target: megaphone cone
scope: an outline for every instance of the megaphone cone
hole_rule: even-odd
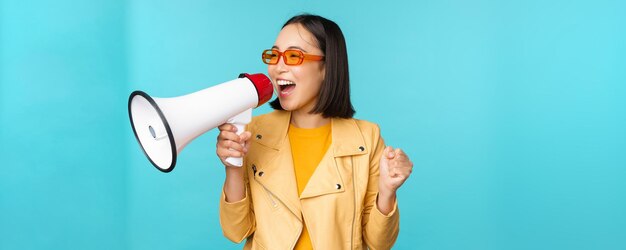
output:
[[[160,98],[152,97],[141,91],[133,91],[129,98],[128,108],[131,125],[136,138],[145,154],[153,165],[162,172],[171,172],[176,164],[177,156],[189,142],[206,132],[224,123],[234,123],[238,128],[237,134],[242,133],[246,124],[250,122],[252,114],[251,109],[262,105],[272,97],[273,89],[271,82],[268,77],[263,74],[241,74],[238,79],[233,80],[186,95],[170,98]],[[242,166],[242,158],[228,158],[228,162],[236,166]]]

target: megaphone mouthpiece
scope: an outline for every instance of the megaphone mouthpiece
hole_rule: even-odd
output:
[[[249,79],[254,85],[258,95],[258,102],[257,107],[262,105],[271,99],[273,92],[273,87],[271,81],[268,77],[261,73],[253,74],[241,73],[239,78],[245,77]]]

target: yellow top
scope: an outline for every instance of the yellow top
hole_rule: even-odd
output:
[[[330,122],[320,127],[311,129],[298,128],[290,124],[288,131],[288,136],[290,141],[294,168],[299,196],[300,196],[309,180],[332,142],[331,129],[331,124]],[[294,249],[298,250],[303,249],[312,249],[312,243],[306,226],[306,222],[304,222],[303,230]]]

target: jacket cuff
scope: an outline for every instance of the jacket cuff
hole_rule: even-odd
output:
[[[397,197],[394,201],[393,209],[392,210],[389,214],[385,215],[380,211],[378,207],[377,202],[375,202],[374,206],[375,214],[376,214],[383,217],[388,218],[392,217],[396,213],[397,207]],[[376,200],[377,201],[378,199],[378,195],[377,193]]]
[[[238,201],[232,202],[230,202],[226,201],[226,196],[223,189],[222,188],[222,193],[221,202],[226,206],[237,206],[242,204],[244,205],[247,203],[248,195],[247,189],[245,189],[245,191],[244,198]]]
[[[365,239],[370,249],[391,249],[397,238],[399,231],[399,212],[396,199],[394,203],[392,211],[385,215],[379,210],[376,201],[369,215],[369,222],[367,223],[368,231],[368,235]]]
[[[250,209],[251,203],[246,190],[246,194],[242,200],[234,202],[226,202],[226,196],[223,190],[220,201],[220,225],[225,236],[230,240],[234,242],[239,243],[246,239],[250,235],[252,230],[254,230],[254,225],[253,218],[250,217]]]

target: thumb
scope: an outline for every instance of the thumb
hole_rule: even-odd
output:
[[[394,158],[395,154],[393,147],[389,146],[388,145],[385,149],[384,153],[385,157],[390,159]]]
[[[386,166],[386,165],[390,158],[389,157],[389,153],[394,151],[391,151],[391,147],[388,146],[384,148],[382,155],[380,159],[381,168],[387,167]]]
[[[243,132],[239,137],[240,137],[240,142],[243,143],[247,141],[251,136],[251,132],[247,131]]]

